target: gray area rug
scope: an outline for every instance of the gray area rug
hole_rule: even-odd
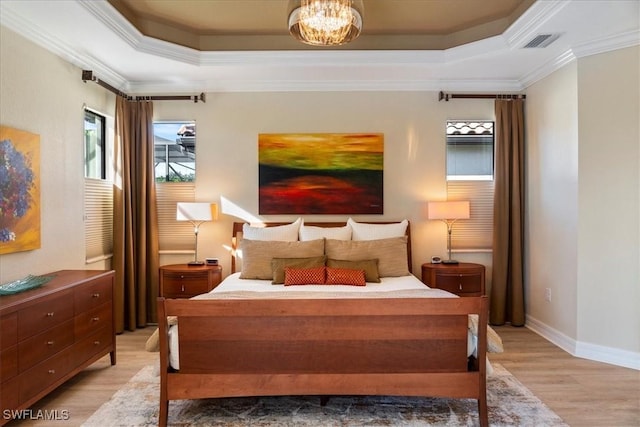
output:
[[[319,396],[266,397],[234,398],[173,401],[169,403],[169,425],[177,426],[381,426],[479,426],[476,400],[466,399],[445,399],[406,397],[344,396],[332,397],[325,406],[321,406]],[[493,426],[566,426],[564,422],[505,369],[500,364],[493,364],[494,372],[488,379],[489,424]],[[157,426],[159,403],[159,378],[155,366],[146,366],[107,402],[86,421],[85,427],[130,426]]]

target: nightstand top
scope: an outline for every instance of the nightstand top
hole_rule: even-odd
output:
[[[436,263],[438,264],[430,263],[423,263],[422,267],[441,269],[470,268],[477,268],[481,267],[483,268],[485,267],[481,264],[464,262],[460,262],[456,264],[452,264]]]
[[[192,266],[185,263],[183,264],[178,264],[166,265],[160,266],[160,269],[166,271],[181,271],[179,272],[188,271],[214,270],[221,270],[222,267],[219,265],[200,265]]]

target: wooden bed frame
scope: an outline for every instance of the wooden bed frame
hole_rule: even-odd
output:
[[[392,299],[212,300],[158,299],[161,382],[159,426],[167,426],[169,400],[228,397],[295,395],[377,395],[422,396],[477,399],[479,425],[488,426],[488,411],[486,399],[487,297],[460,298],[417,299],[403,298]],[[173,370],[169,364],[167,316],[177,316],[179,325],[180,371]],[[468,314],[479,314],[477,358],[467,358]],[[345,223],[305,223],[318,226],[337,226]],[[234,239],[242,228],[242,223],[235,223]]]

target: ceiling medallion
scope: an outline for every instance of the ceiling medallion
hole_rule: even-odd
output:
[[[363,5],[362,0],[291,0],[289,4],[289,31],[295,38],[304,43],[316,46],[332,46],[345,44],[358,37],[362,28]]]

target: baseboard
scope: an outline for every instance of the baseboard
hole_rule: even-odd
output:
[[[525,326],[532,331],[559,347],[573,356],[632,369],[640,370],[640,353],[633,352],[599,345],[581,342],[574,339],[551,327],[531,316],[527,314]]]

